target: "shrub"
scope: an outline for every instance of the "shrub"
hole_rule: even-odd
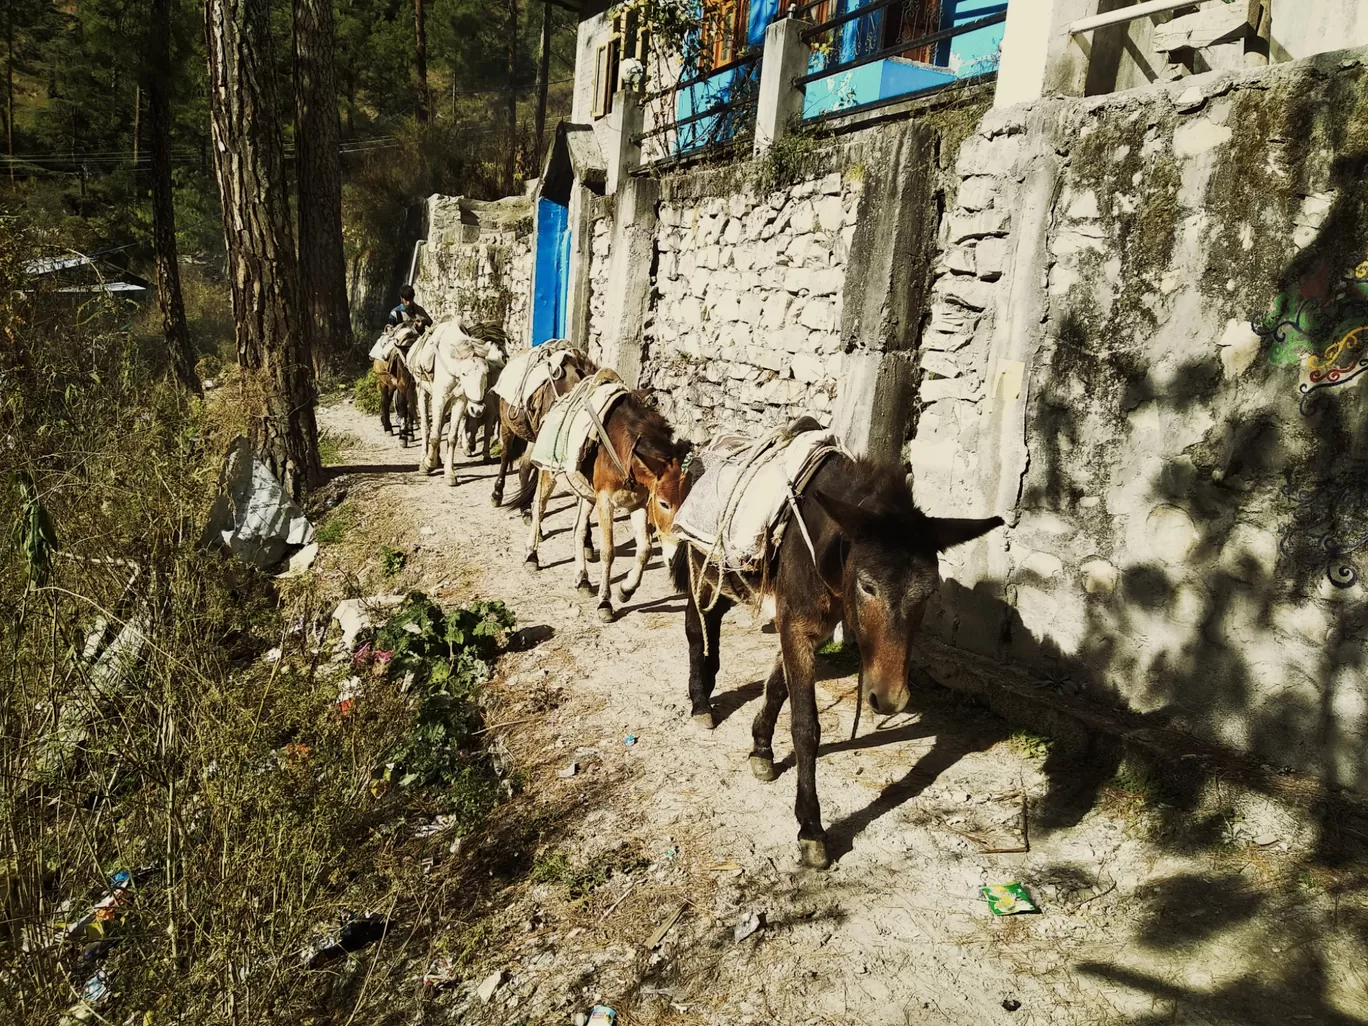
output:
[[[378,381],[374,374],[373,369],[368,369],[364,375],[357,379],[352,389],[352,395],[353,403],[360,412],[370,415],[378,415],[381,408],[381,395]]]

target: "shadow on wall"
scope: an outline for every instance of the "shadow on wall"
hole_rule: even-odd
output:
[[[1097,698],[1147,712],[1160,721],[1256,754],[1262,760],[1362,790],[1368,779],[1368,739],[1357,735],[1365,716],[1364,642],[1368,640],[1368,607],[1358,561],[1368,552],[1368,407],[1361,392],[1368,363],[1368,203],[1361,185],[1368,153],[1338,158],[1331,178],[1338,192],[1315,237],[1267,284],[1262,309],[1249,310],[1244,356],[1212,338],[1207,351],[1165,362],[1149,348],[1154,322],[1129,342],[1105,311],[1080,309],[1073,293],[1056,301],[1033,375],[1027,419],[1031,462],[1020,501],[1021,520],[1012,540],[1014,570],[1005,588],[947,591],[943,605],[957,614],[949,639],[956,646],[1011,663]],[[1165,448],[1175,423],[1197,440],[1176,452]],[[1049,624],[1061,640],[1035,638],[1025,624]]]
[[[1246,208],[1230,222],[1255,229],[1249,244],[1227,251],[1214,236],[1201,244],[1207,271],[1191,299],[1237,316],[1188,353],[1168,343],[1195,332],[1190,324],[1160,323],[1153,279],[1127,263],[1147,240],[1123,234],[1117,293],[1090,307],[1076,288],[1055,296],[1032,372],[1026,423],[1030,457],[1011,543],[1014,568],[1007,582],[944,586],[940,616],[952,645],[1026,669],[1042,686],[1127,708],[1137,725],[1178,729],[1252,753],[1274,768],[1310,773],[1331,786],[1368,790],[1368,692],[1364,652],[1368,633],[1368,474],[1368,260],[1368,151],[1360,149],[1334,159],[1325,194],[1299,179],[1280,187],[1230,167],[1212,176],[1206,210]],[[1146,944],[1174,949],[1217,937],[1256,918],[1283,921],[1274,950],[1294,951],[1259,975],[1205,992],[1098,961],[1077,966],[1085,974],[1147,993],[1164,1012],[1125,1019],[1134,1024],[1171,1021],[1177,1002],[1199,1019],[1234,1023],[1357,1022],[1332,1004],[1323,949],[1287,894],[1243,885],[1219,902],[1192,897],[1214,881],[1178,877],[1155,888]],[[1042,832],[1072,827],[1093,808],[1120,768],[1116,750],[1084,745],[1057,748],[1046,763],[1049,793],[1037,815]],[[1196,815],[1205,771],[1197,764],[1176,775],[1164,801],[1183,829],[1166,840],[1174,850],[1196,851],[1220,838],[1221,817]],[[1269,175],[1303,176],[1315,119],[1293,103],[1282,127],[1254,134]],[[1306,866],[1349,868],[1358,838],[1324,808]],[[1309,236],[1288,260],[1286,236],[1264,239],[1268,211]],[[1357,912],[1341,925],[1361,942],[1368,940],[1368,916]],[[1210,914],[1173,924],[1172,908],[1211,905]],[[1296,216],[1318,202],[1326,205],[1315,229],[1303,229]],[[1333,132],[1315,142],[1335,153],[1346,140]],[[1100,275],[1080,290],[1086,296],[1107,290]]]

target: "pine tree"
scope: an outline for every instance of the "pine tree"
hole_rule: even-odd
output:
[[[193,354],[181,291],[178,262],[171,160],[171,109],[169,93],[171,72],[171,0],[153,0],[147,40],[148,50],[144,76],[148,100],[148,132],[151,143],[153,237],[158,295],[165,337],[174,373],[183,386],[196,394],[201,393],[201,384],[195,372]]]
[[[244,394],[259,388],[260,398],[252,441],[259,455],[291,495],[300,496],[321,474],[315,412],[316,393],[307,337],[301,331],[297,270],[290,219],[267,0],[205,0],[207,60],[215,160],[222,202],[239,363],[244,372]]]
[[[342,177],[339,150],[339,118],[334,63],[334,25],[332,0],[294,0],[294,69],[296,108],[296,164],[298,184],[299,264],[303,322],[316,365],[343,352],[350,339],[350,330],[342,222]]]

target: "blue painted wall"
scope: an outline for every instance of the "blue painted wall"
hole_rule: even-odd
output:
[[[944,41],[937,47],[935,67],[897,59],[878,61],[807,84],[804,109],[805,118],[878,100],[907,95],[994,70],[1005,24],[998,24]],[[881,48],[884,18],[890,11],[880,11],[841,26],[833,56],[843,63]],[[943,0],[941,27],[960,25],[1007,9],[1004,0]],[[840,0],[839,9],[842,13],[855,9],[863,0]],[[821,70],[823,57],[815,53],[809,70]]]
[[[537,204],[535,233],[536,249],[533,272],[532,345],[538,345],[548,340],[565,337],[568,284],[570,234],[568,230],[568,208],[564,205],[541,197]]]
[[[997,24],[945,41],[937,47],[935,67],[898,59],[881,60],[807,84],[803,117],[807,118],[881,99],[913,94],[962,78],[974,77],[994,69],[1005,24]],[[881,48],[885,16],[891,12],[886,9],[849,22],[837,29],[837,40],[829,56],[814,53],[810,71],[821,70],[824,61],[842,63]],[[749,76],[758,91],[759,65],[719,74],[678,93],[675,116],[681,120],[729,100]],[[963,24],[1007,9],[1005,0],[943,0],[941,27]],[[676,151],[683,153],[729,137],[720,115],[680,127]],[[778,0],[754,0],[748,13],[747,44],[755,50],[763,47],[765,29],[778,12]],[[870,0],[837,0],[836,11],[840,14],[855,10]]]

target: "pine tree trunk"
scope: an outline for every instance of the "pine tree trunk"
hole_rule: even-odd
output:
[[[6,131],[10,176],[12,185],[15,177],[14,162],[14,124],[13,53],[14,49],[13,0],[6,0],[6,41],[7,45],[6,66]]]
[[[291,495],[300,496],[320,475],[315,416],[316,394],[307,338],[301,333],[297,277],[267,5],[266,0],[205,0],[207,58],[214,157],[223,209],[239,363],[243,370],[244,399],[255,406],[252,444],[260,457]]]
[[[342,227],[342,190],[338,103],[334,67],[334,29],[332,0],[294,0],[294,66],[295,70],[299,243],[299,269],[303,321],[316,367],[343,353],[351,340]]]
[[[201,385],[194,368],[194,359],[180,287],[171,166],[171,114],[168,90],[170,71],[171,0],[153,0],[148,41],[151,50],[147,64],[148,129],[151,147],[153,234],[158,295],[165,337],[174,373],[184,388],[196,394],[201,394]]]
[[[417,81],[417,120],[421,123],[427,123],[429,112],[426,49],[425,18],[423,0],[414,0],[415,50],[415,70]]]
[[[516,102],[516,62],[518,47],[518,23],[517,0],[507,0],[508,6],[507,70],[508,76],[507,88],[508,120],[508,144],[504,180],[504,195],[513,195],[516,169],[517,131]]]
[[[549,67],[551,48],[552,20],[552,6],[547,0],[543,0],[543,15],[540,60],[538,72],[538,91],[535,126],[535,173],[540,174],[544,155],[544,137],[549,81]]]

